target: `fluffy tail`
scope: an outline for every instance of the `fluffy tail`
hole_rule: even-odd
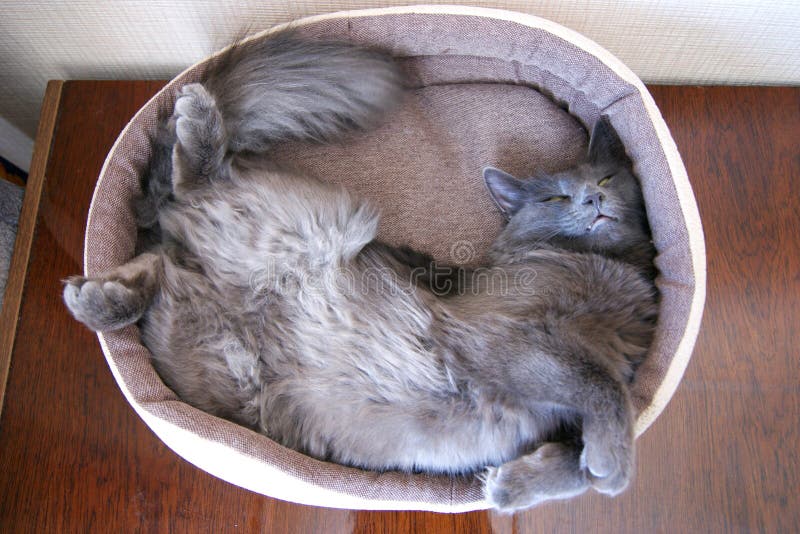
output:
[[[317,42],[298,39],[290,32],[283,32],[269,38],[236,44],[212,60],[201,82],[214,97],[229,134],[228,146],[231,152],[251,151],[260,152],[276,141],[291,139],[326,141],[352,129],[368,127],[397,100],[401,86],[398,68],[389,56],[380,52],[340,42]]]
[[[229,154],[245,152],[265,152],[273,143],[288,140],[328,141],[348,131],[369,127],[398,100],[402,85],[398,67],[387,54],[346,43],[309,41],[298,38],[290,31],[284,31],[267,38],[237,43],[211,60],[200,82],[214,98],[221,113],[227,136],[227,150]],[[157,221],[158,212],[171,195],[172,151],[175,141],[174,122],[167,117],[153,140],[153,156],[143,184],[143,195],[135,205],[141,229],[140,241],[145,249],[150,242],[159,240]]]

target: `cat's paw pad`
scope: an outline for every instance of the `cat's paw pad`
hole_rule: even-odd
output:
[[[580,458],[581,466],[587,471],[592,486],[599,492],[612,496],[617,495],[626,489],[632,476],[633,466],[632,443],[623,442],[612,444],[591,442],[586,444]]]
[[[63,295],[65,303],[75,318],[95,331],[114,330],[135,322],[141,314],[142,301],[138,294],[118,281],[96,279],[96,280],[75,276],[66,280]]]

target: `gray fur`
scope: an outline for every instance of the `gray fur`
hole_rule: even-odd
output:
[[[89,279],[79,276],[72,276],[66,280],[63,296],[66,304],[75,317],[95,331],[115,330],[134,323],[139,320],[148,308],[160,285],[161,256],[153,253],[143,253],[129,262],[106,273],[101,278]]]
[[[596,252],[634,265],[650,278],[654,277],[653,259],[655,252],[651,242],[641,192],[629,160],[615,131],[604,116],[596,124],[591,136],[589,150],[585,161],[573,168],[552,175],[539,174],[532,179],[520,180],[491,166],[483,171],[488,189],[502,211],[510,220],[505,232],[495,243],[494,248],[498,254],[506,254],[538,244],[582,252]]]
[[[585,470],[580,465],[581,444],[574,442],[544,443],[533,452],[515,459],[498,468],[492,467],[488,468],[485,477],[486,494],[491,502],[504,511],[511,512],[537,505],[548,500],[570,498],[585,492],[590,486],[590,480]]]
[[[228,134],[228,149],[234,152],[262,152],[276,141],[291,139],[323,141],[337,137],[346,129],[370,127],[399,95],[401,86],[398,68],[389,56],[379,52],[339,42],[313,42],[296,39],[291,32],[282,32],[269,39],[258,39],[235,45],[212,61],[201,83],[216,97],[218,108],[224,117]]]
[[[414,270],[393,250],[375,241],[379,215],[370,205],[339,187],[265,168],[261,152],[274,140],[289,137],[327,138],[349,126],[368,125],[397,98],[398,79],[388,57],[345,45],[314,45],[279,36],[273,43],[236,48],[213,65],[203,83],[184,87],[175,106],[170,199],[160,201],[156,211],[162,243],[114,271],[90,280],[75,276],[67,281],[64,298],[73,315],[91,328],[112,330],[139,320],[142,338],[162,379],[187,403],[257,430],[283,444],[317,458],[369,469],[461,474],[485,471],[487,499],[499,509],[512,510],[579,493],[591,486],[612,496],[625,488],[634,472],[633,417],[627,387],[633,368],[647,350],[657,310],[651,283],[633,266],[589,251],[579,252],[531,241],[513,217],[494,247],[486,277],[471,276],[469,290],[442,297],[414,280]],[[303,66],[296,71],[282,68],[282,60]]]

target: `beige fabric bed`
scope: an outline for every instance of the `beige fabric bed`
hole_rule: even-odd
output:
[[[391,50],[403,64],[409,79],[408,98],[382,127],[333,146],[285,146],[274,155],[282,164],[347,186],[376,203],[384,212],[379,237],[389,242],[411,244],[447,262],[477,263],[500,227],[501,218],[484,190],[480,170],[490,164],[523,176],[539,169],[560,169],[579,157],[586,147],[586,131],[601,114],[608,114],[625,144],[641,180],[658,256],[661,311],[655,343],[632,388],[638,415],[637,434],[641,434],[665,407],[683,374],[697,334],[705,295],[705,263],[703,237],[694,197],[678,153],[653,100],[637,77],[606,51],[580,35],[542,19],[504,11],[432,6],[341,13],[299,21],[300,32],[312,38],[342,38]],[[179,455],[209,472],[235,484],[281,499],[323,506],[372,509],[419,509],[456,512],[486,507],[476,479],[368,472],[317,461],[282,447],[260,435],[194,409],[178,400],[155,373],[134,326],[122,331],[98,335],[111,369],[128,401],[156,434]],[[178,87],[197,79],[202,63],[181,74],[142,109],[121,134],[103,168],[92,204],[86,231],[85,270],[89,276],[129,260],[133,253],[136,234],[130,200],[139,187],[139,176],[149,156],[148,136],[154,129],[159,109],[170,109]]]

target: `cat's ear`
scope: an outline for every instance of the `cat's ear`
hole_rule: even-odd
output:
[[[588,153],[589,162],[594,165],[601,164],[626,165],[630,165],[630,160],[626,154],[625,149],[616,131],[610,122],[607,116],[602,116],[595,125],[592,131],[590,138]]]
[[[521,209],[525,202],[527,196],[524,185],[525,183],[511,175],[493,167],[486,167],[483,171],[483,176],[487,187],[493,199],[496,203],[505,217],[509,219]]]

